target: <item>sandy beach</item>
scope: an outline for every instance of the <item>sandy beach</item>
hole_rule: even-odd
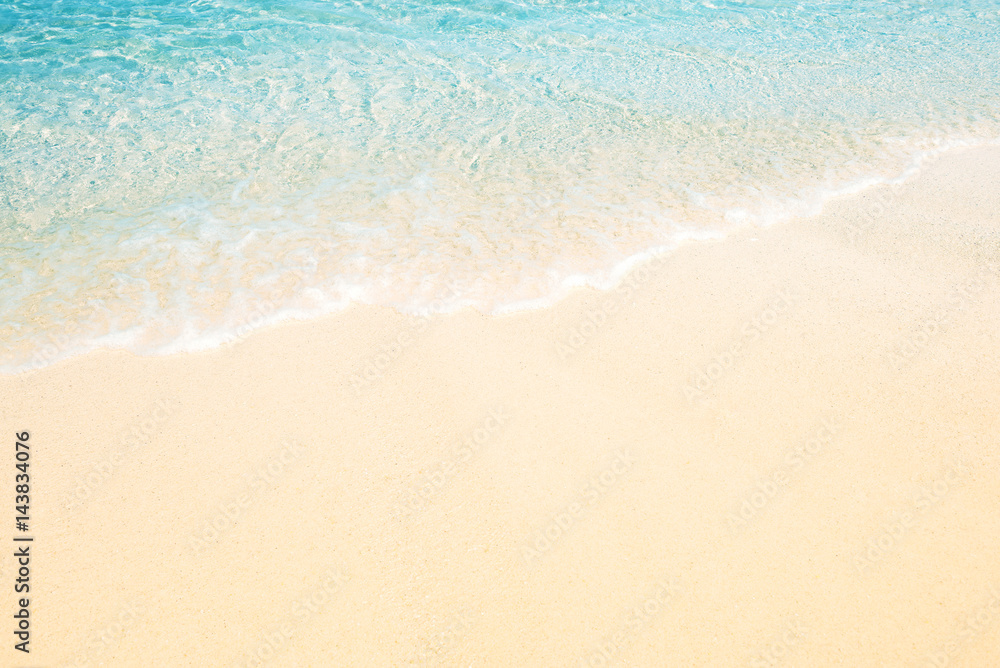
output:
[[[0,664],[11,666],[981,666],[1000,665],[1000,244],[1000,148],[949,151],[901,185],[883,185],[829,202],[821,215],[734,234],[724,241],[691,243],[640,266],[612,291],[579,290],[552,308],[488,317],[471,310],[419,319],[376,307],[359,307],[319,320],[270,327],[211,352],[145,358],[121,351],[95,352],[0,381],[9,470],[0,480],[5,499],[13,500],[15,434],[29,432],[32,477],[31,654],[14,651],[9,629]],[[0,562],[5,588],[15,579],[19,564],[11,547]]]

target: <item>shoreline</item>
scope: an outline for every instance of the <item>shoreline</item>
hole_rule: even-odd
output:
[[[467,309],[426,319],[366,305],[314,320],[261,328],[232,346],[162,357],[99,350],[18,376],[0,376],[5,430],[31,433],[34,523],[31,661],[48,665],[340,665],[853,665],[987,665],[1000,659],[998,476],[1000,324],[1000,147],[946,153],[910,180],[831,200],[818,216],[737,232],[713,244],[686,244],[656,261],[638,265],[612,290],[577,289],[551,307],[495,317]],[[16,571],[12,552],[0,560],[4,578]],[[4,663],[24,660],[8,645]]]
[[[65,360],[103,350],[122,350],[141,357],[158,357],[189,353],[200,353],[239,343],[259,330],[335,317],[356,308],[389,308],[405,316],[427,319],[445,316],[469,308],[487,317],[500,317],[554,307],[578,290],[589,289],[606,292],[616,291],[637,268],[649,263],[657,263],[690,243],[723,242],[732,236],[822,215],[825,208],[845,198],[861,197],[868,191],[899,187],[919,176],[926,167],[947,156],[969,151],[989,150],[1000,145],[1000,138],[962,139],[945,140],[941,146],[915,151],[908,166],[894,176],[869,176],[841,184],[834,188],[820,188],[785,205],[781,213],[769,213],[770,219],[763,223],[758,220],[764,214],[750,213],[743,209],[728,209],[723,212],[703,210],[702,217],[728,221],[729,229],[700,228],[697,221],[688,221],[685,228],[676,230],[669,242],[637,252],[622,259],[609,268],[595,273],[566,276],[546,295],[502,304],[488,311],[463,301],[463,294],[454,278],[448,281],[439,295],[423,309],[401,310],[391,305],[341,300],[308,310],[284,306],[271,297],[255,303],[229,331],[209,330],[196,334],[194,342],[178,340],[156,344],[156,350],[140,352],[121,345],[81,344],[69,338],[81,329],[80,320],[70,323],[69,333],[49,334],[47,342],[37,344],[24,362],[13,368],[5,361],[0,376],[15,376],[36,371]],[[101,335],[102,340],[113,341],[133,336],[125,332],[112,332]],[[294,287],[300,286],[305,279],[304,272],[292,268]],[[730,219],[744,218],[743,222],[733,223]]]

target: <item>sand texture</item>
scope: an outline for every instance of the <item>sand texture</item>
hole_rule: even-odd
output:
[[[32,481],[32,654],[14,652],[10,616],[0,664],[22,666],[826,666],[1000,666],[1000,149],[949,152],[902,185],[879,187],[830,202],[822,215],[684,247],[637,268],[616,291],[579,290],[553,308],[491,318],[472,311],[422,319],[362,306],[324,319],[269,328],[212,352],[145,359],[120,351],[94,353],[0,381],[7,470],[0,478],[3,499],[13,500],[15,432],[30,432]],[[18,567],[11,547],[0,561],[3,587],[11,584]]]

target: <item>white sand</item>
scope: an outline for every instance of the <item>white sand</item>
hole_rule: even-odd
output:
[[[638,271],[617,292],[580,291],[554,308],[497,318],[467,312],[422,322],[384,309],[360,308],[323,320],[274,328],[212,353],[141,359],[122,352],[95,353],[0,382],[9,467],[0,484],[12,500],[14,432],[29,430],[32,449],[32,637],[30,658],[15,651],[9,630],[0,665],[223,666],[390,666],[420,664],[495,666],[777,666],[1000,666],[1000,149],[953,151],[902,187],[877,189],[833,202],[822,216],[684,248]],[[16,566],[11,548],[1,560],[4,587],[13,581]],[[371,381],[356,382],[368,364],[385,368]]]

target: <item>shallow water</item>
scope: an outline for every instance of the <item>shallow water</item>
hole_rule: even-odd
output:
[[[763,224],[815,210],[832,194],[912,173],[922,156],[953,146],[1000,138],[1000,2],[715,2],[448,2],[16,1],[0,6],[0,335],[7,344],[3,371],[24,371],[101,345],[149,354],[212,347],[274,320],[333,312],[354,302],[390,305],[410,313],[474,306],[490,313],[549,303],[575,285],[611,286],[632,258],[691,239],[719,237],[744,224]]]

